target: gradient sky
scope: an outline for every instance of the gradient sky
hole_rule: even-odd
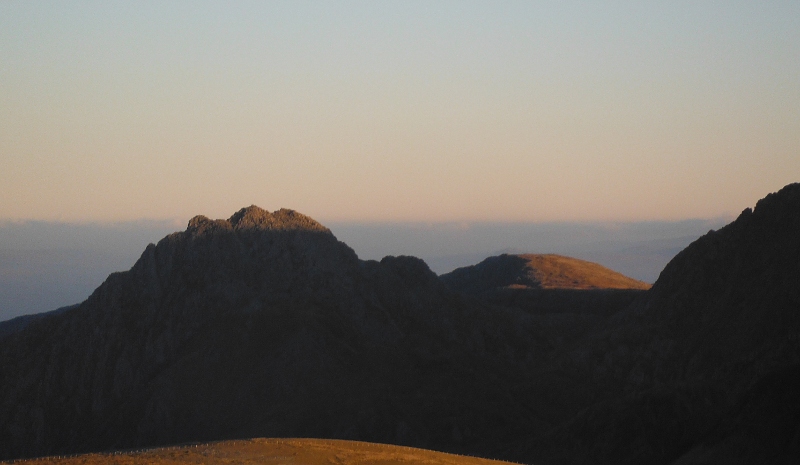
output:
[[[0,220],[120,221],[144,218],[186,220],[197,213],[226,218],[239,208],[253,203],[267,209],[292,208],[324,221],[628,221],[718,217],[736,213],[787,183],[800,181],[800,1],[531,2],[223,2],[9,1],[0,2]]]

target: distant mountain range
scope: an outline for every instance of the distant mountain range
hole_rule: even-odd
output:
[[[0,322],[0,340],[10,335],[21,331],[31,323],[45,317],[62,313],[70,309],[77,307],[79,305],[72,305],[63,307],[47,312],[35,314],[25,315],[13,318],[9,320]]]
[[[469,223],[375,223],[335,222],[327,225],[340,241],[347,243],[361,258],[378,260],[387,255],[411,255],[422,259],[437,275],[475,264],[489,257],[502,254],[553,253],[595,262],[638,280],[653,283],[666,264],[681,250],[711,229],[719,229],[734,218],[700,220],[605,223],[596,222],[548,223],[473,222]],[[155,242],[179,228],[177,221],[135,221],[118,223],[12,222],[0,220],[0,322],[17,316],[37,313],[84,301],[111,272],[126,270],[137,260],[148,243]]]
[[[438,277],[419,259],[401,256],[365,262],[321,224],[290,209],[270,213],[253,206],[239,211],[226,221],[193,217],[186,229],[149,246],[130,271],[112,274],[87,300],[75,308],[29,320],[0,339],[0,459],[246,437],[319,437],[401,444],[534,463],[795,463],[800,457],[800,227],[800,184],[792,184],[747,209],[732,223],[695,241],[668,264],[652,288],[591,263],[553,255],[505,255]]]

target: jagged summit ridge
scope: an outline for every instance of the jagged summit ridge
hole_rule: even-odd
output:
[[[696,298],[715,288],[723,288],[730,282],[739,282],[745,286],[771,284],[776,280],[779,282],[800,273],[799,259],[800,255],[800,183],[793,183],[759,200],[754,209],[746,208],[735,221],[716,231],[710,231],[678,254],[667,265],[654,285],[651,300],[659,298],[662,294],[683,295],[680,288],[693,284],[704,292],[691,294]],[[734,289],[740,293],[741,285]]]
[[[337,289],[347,275],[359,262],[356,253],[344,243],[337,240],[330,230],[309,217],[288,208],[270,212],[253,205],[239,210],[228,219],[211,219],[200,214],[191,219],[185,231],[174,233],[147,247],[131,271],[143,288],[152,291],[155,298],[162,298],[160,290],[181,293],[205,293],[206,301],[233,302],[255,290],[262,294],[257,299],[280,300],[293,300],[293,296],[314,294],[308,288],[310,283],[323,287],[323,283]],[[95,293],[106,288],[115,289],[119,286],[107,281]],[[114,274],[110,278],[112,282],[129,279]]]
[[[772,214],[789,213],[797,212],[797,209],[800,208],[800,183],[792,183],[781,189],[777,192],[769,194],[757,202],[755,209],[757,213],[768,215],[770,211],[775,213]],[[798,220],[797,215],[792,215],[789,219]]]
[[[219,219],[213,220],[203,215],[197,215],[190,220],[186,232],[196,235],[201,235],[207,232],[224,230],[233,231],[300,231],[317,232],[331,234],[330,230],[315,220],[307,216],[290,209],[282,208],[273,212],[270,212],[255,205],[240,209],[227,220]]]

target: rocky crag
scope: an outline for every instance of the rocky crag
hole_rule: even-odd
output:
[[[590,382],[608,394],[597,400],[584,403],[584,410],[544,435],[528,441],[528,453],[550,451],[540,457],[551,463],[796,463],[800,456],[800,400],[795,394],[800,386],[800,184],[791,184],[759,201],[754,209],[746,209],[734,222],[716,231],[711,231],[680,252],[665,268],[651,290],[548,363],[549,369],[562,371]]]

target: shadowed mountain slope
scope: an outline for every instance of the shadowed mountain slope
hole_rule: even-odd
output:
[[[73,308],[77,307],[77,305],[70,305],[47,312],[20,316],[12,319],[0,322],[0,340],[10,335],[21,331],[32,322],[44,317],[58,314]]]
[[[316,221],[287,209],[272,213],[251,206],[222,221],[195,216],[185,229],[148,246],[131,270],[112,274],[84,303],[61,314],[40,318],[0,342],[0,454],[3,458],[239,437],[283,436],[345,438],[484,452],[508,432],[526,429],[539,420],[522,417],[517,401],[509,400],[508,386],[493,379],[514,380],[535,355],[530,319],[522,313],[473,305],[448,290],[420,259],[388,256],[380,262],[359,260],[353,251]]]
[[[644,290],[650,287],[647,283],[635,280],[613,271],[598,264],[577,259],[553,254],[528,254],[514,255],[505,254],[498,256],[490,257],[476,265],[461,268],[439,276],[449,287],[462,293],[477,294],[503,289],[633,289]]]
[[[650,290],[569,350],[554,358],[548,369],[562,370],[577,378],[586,379],[608,393],[604,398],[583,403],[584,409],[573,418],[528,444],[530,453],[545,451],[546,463],[796,463],[800,455],[800,405],[795,396],[800,357],[800,184],[792,184],[758,202],[754,210],[746,209],[733,223],[703,236],[677,255],[667,266]]]
[[[632,279],[594,263],[553,254],[541,255],[526,254],[520,255],[502,255],[488,258],[476,265],[460,268],[439,277],[451,289],[474,301],[495,307],[512,308],[530,315],[537,323],[539,344],[554,350],[585,335],[606,320],[614,313],[626,307],[645,292],[650,286],[643,282]]]

